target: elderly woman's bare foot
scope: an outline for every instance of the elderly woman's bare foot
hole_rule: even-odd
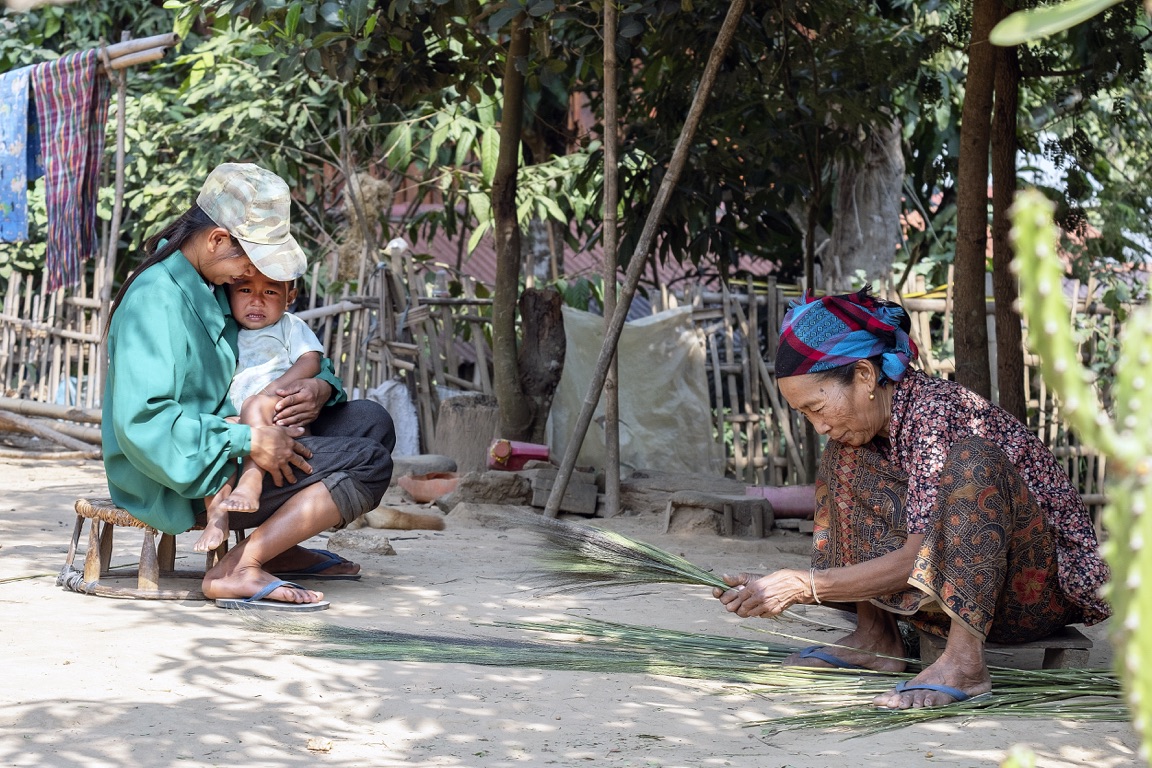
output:
[[[894,615],[867,602],[857,603],[857,629],[832,645],[811,647],[791,655],[783,661],[783,665],[823,668],[843,667],[848,668],[856,667],[885,672],[902,672],[907,664],[901,660],[907,653]]]
[[[873,702],[875,706],[893,709],[928,708],[944,706],[990,692],[992,688],[990,675],[983,654],[983,641],[954,621],[945,650],[937,661],[922,671],[915,677],[898,685],[894,690],[876,697]]]

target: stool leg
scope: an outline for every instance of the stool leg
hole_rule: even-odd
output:
[[[70,543],[66,561],[66,568],[72,568],[77,551],[79,537],[81,535],[85,519],[82,515],[77,515],[77,518],[72,538]]]
[[[757,506],[751,507],[751,533],[754,538],[762,538],[764,533],[764,518],[763,511]]]
[[[1044,656],[1042,666],[1045,669],[1083,668],[1087,667],[1089,653],[1088,649],[1074,649],[1049,647],[1044,650]]]
[[[101,525],[100,532],[100,572],[101,576],[105,576],[109,574],[110,570],[110,563],[113,546],[114,531],[115,527],[112,523],[105,522]]]
[[[100,521],[94,518],[90,522],[89,539],[86,553],[84,569],[84,581],[88,583],[98,582],[101,574],[100,549],[101,545],[99,533]]]
[[[159,586],[159,569],[155,539],[156,531],[150,528],[145,528],[138,571],[138,589],[158,590]]]
[[[722,510],[721,531],[721,535],[730,536],[733,534],[734,523],[733,518],[733,509],[731,504],[724,504]]]
[[[667,533],[669,532],[672,515],[674,510],[672,500],[668,501],[668,502],[664,512],[663,521],[663,529],[662,533]]]
[[[175,536],[166,533],[162,533],[157,552],[159,567],[161,572],[173,572],[175,569],[174,565],[175,557]]]

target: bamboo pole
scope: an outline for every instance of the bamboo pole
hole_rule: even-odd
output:
[[[733,0],[700,78],[692,103],[671,158],[667,173],[662,180],[631,259],[617,307],[605,337],[586,397],[566,449],[564,459],[553,485],[544,513],[549,519],[557,516],[582,444],[589,427],[625,322],[630,305],[661,219],[685,166],[690,144],[698,126],[722,60],[733,38],[748,0]]]
[[[12,425],[20,430],[54,442],[66,448],[77,451],[86,451],[93,454],[93,457],[97,457],[101,454],[92,444],[69,436],[46,424],[11,413],[0,412],[0,425]]]
[[[0,397],[0,410],[31,416],[38,416],[84,423],[100,424],[102,420],[102,415],[100,411],[84,409],[44,402],[16,398]]]
[[[146,37],[128,40],[106,46],[108,57],[113,60],[142,51],[155,48],[168,48],[175,47],[181,40],[174,32]]]
[[[26,421],[39,426],[44,426],[63,434],[94,446],[99,446],[102,441],[101,431],[93,427],[55,420],[47,422],[41,419],[31,418]],[[0,422],[7,430],[29,434],[40,434],[24,427],[24,420],[16,418],[7,418],[12,415],[0,408]]]
[[[615,2],[606,2],[604,6],[604,47],[603,62],[605,86],[603,115],[604,127],[604,196],[603,209],[604,229],[603,248],[604,312],[606,328],[616,310],[617,300],[618,244],[618,103],[618,67],[616,44],[618,29],[618,9]],[[619,376],[619,357],[614,353],[607,371],[604,390],[605,492],[604,517],[613,517],[620,514],[620,487]]]

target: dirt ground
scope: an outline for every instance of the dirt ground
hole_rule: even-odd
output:
[[[455,664],[322,659],[279,653],[303,641],[254,632],[239,615],[204,602],[127,601],[85,596],[54,586],[75,520],[71,502],[80,495],[107,495],[99,462],[0,462],[8,491],[0,504],[0,624],[4,677],[0,692],[0,766],[246,766],[274,768],[293,766],[603,766],[639,768],[998,765],[1013,744],[1032,746],[1042,766],[1090,766],[1097,768],[1137,765],[1135,736],[1128,724],[998,719],[948,719],[860,738],[838,731],[794,731],[769,738],[744,724],[800,710],[800,697],[766,697],[737,686],[649,675],[546,671]],[[332,609],[306,615],[319,621],[416,633],[492,635],[473,622],[585,617],[748,638],[748,629],[700,588],[666,585],[631,594],[542,596],[522,579],[532,557],[534,538],[513,528],[503,530],[480,517],[452,514],[444,531],[381,531],[396,550],[395,557],[341,550],[364,565],[361,582],[323,582]],[[610,525],[721,572],[805,565],[807,536],[790,532],[751,542],[708,535],[659,535],[655,516],[610,520]],[[1111,664],[1103,628],[1091,628],[1093,666]],[[140,536],[133,534],[118,539],[115,562],[135,562]],[[180,562],[195,568],[192,533],[178,539]],[[827,642],[834,635],[800,626],[806,636]]]

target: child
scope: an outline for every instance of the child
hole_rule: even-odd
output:
[[[290,283],[274,280],[257,271],[253,276],[239,279],[228,287],[231,312],[241,329],[238,338],[238,364],[228,395],[239,412],[239,422],[251,426],[265,426],[274,424],[277,390],[291,382],[315,377],[320,370],[323,348],[316,336],[302,320],[287,312],[287,308],[296,300],[296,290]],[[235,488],[229,483],[207,500],[207,522],[204,532],[194,546],[195,551],[210,551],[222,544],[228,536],[230,511],[253,511],[258,509],[264,473],[250,457],[245,457]]]

